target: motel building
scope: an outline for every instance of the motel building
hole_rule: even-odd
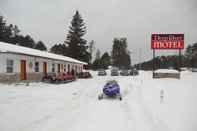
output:
[[[88,64],[86,63],[69,57],[58,55],[44,51],[37,50],[7,43],[1,42],[0,43],[0,82],[7,82],[5,83],[22,81],[26,80],[31,81],[41,81],[43,77],[51,74],[58,73],[63,73],[63,72],[67,73],[73,71],[76,73],[79,73],[83,71],[83,66]]]

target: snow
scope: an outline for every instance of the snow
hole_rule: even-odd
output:
[[[69,62],[77,63],[86,65],[88,63],[82,62],[80,61],[72,58],[60,55],[55,55],[57,54],[50,53],[46,51],[42,51],[34,49],[21,46],[11,44],[3,42],[0,42],[0,52],[8,52],[22,54],[35,56],[47,58],[58,60]]]
[[[61,84],[31,83],[28,87],[24,84],[17,85],[13,84],[10,85],[0,84],[0,130],[5,131],[82,131],[139,131],[197,131],[196,121],[197,123],[197,106],[196,101],[197,97],[195,85],[197,77],[197,73],[188,72],[186,71],[181,73],[181,79],[152,79],[152,72],[144,71],[140,71],[140,76],[108,76],[97,76],[97,72],[92,71],[93,79],[80,79],[75,82],[65,84]],[[98,97],[102,90],[102,87],[106,81],[112,79],[116,79],[119,83],[123,99],[122,101],[115,99],[104,99],[99,102]],[[161,90],[163,93],[163,100],[161,100]]]
[[[156,72],[154,73],[179,73],[179,71],[178,70],[168,69],[159,69],[154,71]]]

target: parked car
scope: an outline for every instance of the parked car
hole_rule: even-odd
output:
[[[120,75],[125,76],[129,76],[129,71],[127,70],[121,70],[120,73]]]
[[[192,68],[192,72],[197,72],[197,68]]]
[[[111,76],[118,76],[119,74],[119,70],[116,68],[112,68],[111,72]]]
[[[134,76],[139,75],[139,73],[137,69],[133,69],[130,71],[130,75]]]
[[[98,76],[106,76],[107,74],[105,70],[104,69],[100,69],[98,72]]]
[[[44,82],[57,83],[65,83],[70,82],[76,80],[76,77],[72,75],[64,73],[59,73],[57,74],[50,75],[43,77],[42,81],[43,80]]]
[[[78,74],[78,78],[92,78],[92,74],[91,76],[90,72],[82,72]]]

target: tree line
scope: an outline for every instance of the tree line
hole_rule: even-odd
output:
[[[84,20],[78,11],[76,11],[72,19],[66,39],[63,44],[56,44],[52,47],[51,47],[50,51],[54,53],[63,55],[71,57],[88,63],[88,67],[92,69],[102,69],[100,68],[106,69],[111,65],[121,68],[129,68],[130,66],[130,55],[128,50],[127,49],[127,39],[125,38],[114,38],[112,50],[112,53],[104,52],[102,56],[98,48],[97,50],[96,57],[93,61],[93,53],[95,49],[95,41],[93,40],[88,43],[84,38],[83,38],[87,31]]]
[[[47,48],[43,42],[41,41],[35,42],[35,40],[29,35],[22,35],[20,34],[20,30],[17,25],[9,24],[7,24],[5,18],[2,16],[0,16],[0,41],[2,42],[6,42],[8,43],[22,46],[36,49],[46,51],[47,49]]]
[[[161,69],[161,68],[165,69],[169,68],[173,68],[178,70],[179,68],[179,63],[181,67],[188,67],[190,68],[197,67],[197,43],[195,43],[187,46],[185,51],[181,56],[177,55],[160,56],[158,56],[151,60],[136,64],[135,66],[136,68],[140,68],[144,70],[152,70],[153,68],[153,62],[155,66],[155,69]]]
[[[127,38],[122,37],[113,39],[113,43],[112,48],[110,53],[104,52],[101,56],[101,52],[97,48],[95,60],[93,56],[95,49],[95,40],[88,42],[84,37],[87,32],[87,28],[84,21],[82,17],[78,11],[76,11],[71,21],[71,25],[69,26],[69,30],[63,43],[56,44],[52,46],[49,50],[51,52],[57,54],[71,57],[88,63],[88,67],[95,70],[101,68],[106,69],[110,66],[114,66],[123,69],[127,69],[131,68],[131,63],[130,52],[127,47],[128,45]],[[174,68],[178,68],[179,61],[180,57],[182,61],[182,66],[187,67],[195,67],[197,64],[197,43],[188,46],[184,54],[179,57],[178,55],[158,56],[155,58],[135,65],[135,67],[141,68],[147,70],[152,70],[153,60],[155,63],[155,68],[168,68],[172,67]],[[0,16],[0,41],[27,47],[42,50],[47,51],[45,44],[41,41],[36,42],[30,35],[21,35],[19,29],[17,25],[10,24],[8,25],[3,17],[4,16]]]
[[[74,58],[88,63],[88,67],[92,69],[99,69],[101,68],[106,69],[111,65],[121,68],[129,68],[130,66],[130,55],[128,50],[127,49],[127,39],[125,38],[114,38],[113,42],[112,51],[111,53],[105,52],[104,52],[102,56],[99,55],[101,55],[99,50],[97,50],[96,57],[93,61],[93,55],[95,48],[95,41],[93,40],[88,43],[83,37],[87,33],[87,29],[84,21],[82,17],[78,11],[76,11],[72,19],[71,24],[69,27],[69,30],[64,42],[62,43],[56,44],[52,46],[49,50],[51,52],[57,54]],[[0,16],[0,41],[8,43],[26,47],[40,50],[45,51],[47,51],[47,47],[45,45],[42,41],[35,42],[35,40],[29,35],[24,35],[20,34],[20,30],[17,25],[9,24],[7,24],[5,18],[2,16]]]

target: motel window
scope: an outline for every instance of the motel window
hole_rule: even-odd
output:
[[[55,72],[55,64],[52,64],[52,72]]]
[[[6,71],[8,73],[13,73],[14,63],[14,61],[13,60],[9,60],[8,58],[7,62],[7,66]]]
[[[39,72],[39,62],[35,62],[35,72]]]

